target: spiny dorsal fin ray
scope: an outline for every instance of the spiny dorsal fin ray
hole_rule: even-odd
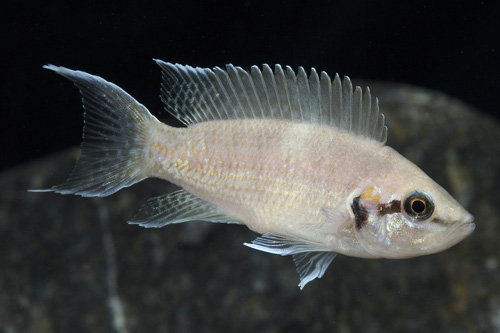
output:
[[[363,93],[359,86],[354,89],[347,75],[342,82],[337,74],[333,81],[324,71],[319,75],[313,67],[308,78],[305,69],[299,67],[297,74],[287,65],[284,70],[280,65],[276,65],[274,71],[267,65],[263,65],[261,69],[253,65],[249,71],[228,64],[225,70],[218,67],[211,69],[186,66],[156,60],[162,70],[162,81],[161,97],[167,111],[187,126],[205,121],[231,119],[261,119],[265,118],[282,119],[323,124],[340,128],[349,132],[386,143],[387,131],[383,115],[379,113],[378,100],[373,103],[369,88]]]
[[[274,254],[278,254],[282,256],[292,255],[297,268],[297,273],[299,274],[301,282],[299,284],[301,291],[307,283],[317,278],[321,278],[337,254],[329,249],[318,244],[289,236],[285,236],[272,233],[267,233],[249,243],[243,244],[254,249]]]
[[[186,222],[191,221],[202,221],[228,223],[241,223],[221,212],[219,208],[213,204],[192,195],[184,190],[180,190],[167,194],[149,199],[141,208],[139,212],[129,223],[139,225],[148,228],[158,228],[166,225]]]

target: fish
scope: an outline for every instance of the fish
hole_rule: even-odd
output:
[[[290,66],[253,66],[248,70],[229,64],[224,67],[202,68],[170,63],[154,59],[162,71],[161,97],[165,110],[186,126],[174,127],[162,123],[130,95],[116,85],[91,74],[52,65],[43,66],[72,81],[81,92],[84,111],[84,125],[81,155],[67,181],[59,185],[32,191],[79,195],[83,197],[105,197],[149,177],[162,179],[179,186],[180,190],[149,199],[129,223],[148,228],[159,228],[170,224],[198,221],[241,224],[261,235],[244,245],[264,252],[293,257],[300,279],[300,289],[315,278],[321,278],[337,254],[361,258],[407,258],[440,252],[460,242],[475,230],[474,218],[445,190],[415,165],[386,144],[388,130],[377,99],[372,98],[369,88],[354,87],[349,77],[340,78],[337,73],[332,81],[328,74],[311,69],[308,75],[302,66],[295,72]]]

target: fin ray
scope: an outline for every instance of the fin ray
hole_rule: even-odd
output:
[[[184,190],[180,190],[161,196],[151,198],[140,208],[139,212],[132,220],[127,223],[132,224],[137,224],[143,227],[150,228],[157,228],[165,226],[169,224],[174,224],[192,221],[202,221],[226,223],[242,223],[221,212],[219,208],[213,204],[199,198],[191,194]]]
[[[261,69],[253,65],[249,71],[229,64],[224,70],[218,67],[213,69],[197,68],[155,60],[162,69],[162,99],[166,110],[187,126],[204,121],[234,119],[254,119],[271,118],[325,124],[385,143],[387,132],[383,115],[379,113],[378,100],[372,103],[372,97],[368,88],[363,92],[360,87],[353,88],[351,81],[346,75],[342,81],[337,74],[333,80],[323,71],[320,78],[313,67],[308,78],[304,69],[299,66],[297,74],[287,65],[284,69],[279,65],[274,66],[274,71],[267,65],[263,65]]]
[[[258,237],[250,243],[243,243],[247,246],[257,250],[274,254],[278,254],[282,256],[292,255],[301,281],[299,284],[301,291],[307,283],[317,278],[321,278],[337,254],[324,246],[311,242],[305,241],[297,238],[270,233],[266,233],[260,237]]]
[[[55,71],[56,73],[69,79],[78,87],[82,96],[85,123],[83,133],[83,141],[81,145],[81,155],[67,181],[63,184],[54,186],[49,189],[40,191],[51,191],[63,194],[75,194],[87,197],[96,196],[107,196],[123,188],[138,182],[147,177],[147,172],[143,170],[142,149],[144,145],[147,129],[156,119],[147,109],[119,87],[97,76],[91,75],[81,71],[75,71],[62,67],[48,65],[43,67]]]
[[[316,278],[320,278],[322,277],[333,260],[337,256],[337,252],[307,252],[303,253],[293,254],[293,259],[297,267],[297,273],[299,274],[301,282],[299,284],[300,289],[302,290],[306,284]]]

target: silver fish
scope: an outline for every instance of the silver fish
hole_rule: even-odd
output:
[[[378,100],[372,100],[369,89],[354,88],[349,78],[340,79],[337,74],[333,80],[324,72],[319,73],[312,69],[309,77],[301,66],[297,74],[289,67],[252,66],[249,71],[230,65],[223,69],[195,68],[156,60],[162,71],[161,97],[167,111],[188,127],[182,128],[170,127],[157,120],[146,108],[117,86],[96,76],[51,65],[44,66],[73,81],[83,96],[85,122],[81,156],[67,182],[42,191],[81,195],[85,197],[106,196],[149,177],[162,178],[180,186],[183,190],[150,199],[131,222],[149,228],[196,220],[242,224],[263,235],[244,245],[269,253],[293,256],[301,280],[299,285],[301,289],[312,279],[321,278],[337,253],[364,258],[406,258],[439,252],[459,242],[474,230],[473,217],[441,187],[416,166],[385,144],[387,133],[383,115],[379,113]]]

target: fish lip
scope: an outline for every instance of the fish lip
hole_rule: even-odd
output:
[[[473,223],[474,219],[472,215],[469,215],[466,219],[462,220],[464,221],[458,225],[456,229],[452,231],[453,233],[454,234],[459,235],[458,242],[464,239],[468,236],[475,230],[476,226],[474,222]]]
[[[459,232],[461,234],[462,238],[463,239],[470,235],[475,229],[476,228],[476,224],[472,222],[465,222],[467,223],[463,223],[455,232],[457,233]]]
[[[470,213],[465,220],[461,228],[466,227],[467,227],[471,230],[469,231],[472,232],[475,230],[476,224],[474,222],[474,218]]]
[[[477,225],[473,222],[469,222],[467,225],[471,230],[469,231],[473,232],[475,230],[476,226]]]
[[[456,223],[443,234],[444,238],[441,247],[442,249],[446,249],[452,247],[466,238],[474,231],[476,226],[474,222],[474,218],[470,215],[460,221],[456,221]]]

